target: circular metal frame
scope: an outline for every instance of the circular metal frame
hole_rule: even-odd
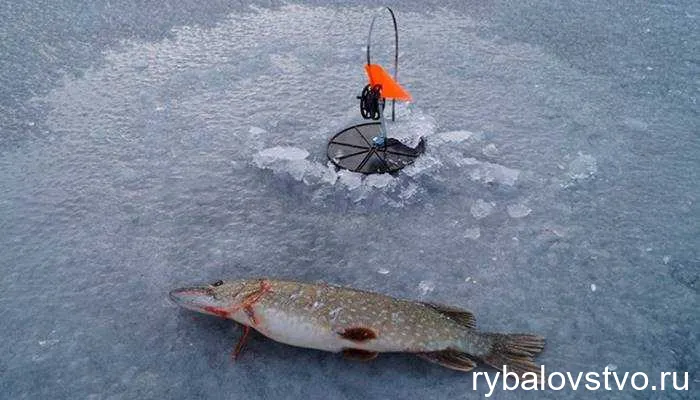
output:
[[[424,152],[424,143],[423,138],[416,148],[412,148],[393,138],[388,138],[383,146],[379,146],[373,143],[373,139],[380,134],[381,124],[377,122],[369,122],[351,126],[341,131],[332,137],[328,143],[327,154],[328,158],[336,167],[365,174],[384,173],[391,173],[396,172],[413,163],[418,156]]]

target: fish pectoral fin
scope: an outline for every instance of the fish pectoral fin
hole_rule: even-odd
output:
[[[474,315],[469,311],[455,307],[443,305],[438,303],[422,302],[422,304],[431,308],[446,316],[459,324],[471,329],[476,329],[476,320]]]
[[[343,351],[343,356],[347,359],[359,361],[370,361],[378,356],[378,352],[369,351],[358,349],[349,348],[345,348]]]
[[[450,350],[446,350],[433,352],[416,353],[417,356],[431,362],[450,369],[467,372],[476,367],[476,363],[465,353],[454,350]]]

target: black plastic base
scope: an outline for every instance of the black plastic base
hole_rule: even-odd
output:
[[[393,138],[387,138],[384,146],[373,145],[373,138],[381,135],[381,124],[377,122],[372,122],[355,125],[345,129],[333,136],[328,143],[327,156],[332,163],[340,168],[365,174],[386,173],[396,172],[413,163],[418,156],[424,152],[425,144],[422,138],[416,148],[412,148]]]

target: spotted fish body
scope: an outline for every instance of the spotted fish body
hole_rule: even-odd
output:
[[[255,314],[261,321],[257,329],[270,338],[284,343],[317,349],[336,352],[349,348],[380,352],[422,352],[440,350],[448,347],[469,333],[467,329],[429,306],[419,303],[395,299],[379,294],[333,286],[280,281],[272,283],[271,294],[264,296],[254,306]],[[243,323],[250,321],[237,321]]]
[[[331,285],[267,279],[250,280],[218,281],[212,284],[178,289],[171,292],[171,298],[185,308],[230,319],[253,328],[271,339],[291,345],[334,352],[343,352],[349,357],[370,359],[380,352],[400,352],[415,353],[428,360],[450,368],[466,371],[476,366],[474,360],[480,359],[498,368],[508,365],[509,370],[522,373],[537,370],[531,358],[543,349],[543,338],[532,335],[509,335],[477,332],[472,313],[453,307],[398,299],[376,293]]]

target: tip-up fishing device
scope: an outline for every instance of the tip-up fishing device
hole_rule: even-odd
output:
[[[368,82],[358,97],[360,101],[360,115],[365,119],[379,122],[365,122],[348,127],[333,136],[328,143],[327,155],[330,161],[338,167],[352,171],[366,174],[396,172],[409,165],[424,151],[425,145],[422,138],[416,148],[412,148],[402,143],[396,139],[387,137],[384,110],[387,100],[392,101],[391,120],[395,121],[395,101],[412,101],[411,94],[398,83],[398,33],[396,20],[393,11],[387,7],[383,7],[390,13],[393,23],[395,48],[393,78],[381,65],[372,63],[371,54],[372,31],[379,12],[374,15],[370,24],[367,46],[367,57],[365,69],[368,78]]]

